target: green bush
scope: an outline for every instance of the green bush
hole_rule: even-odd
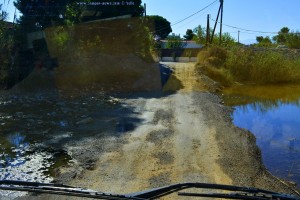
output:
[[[154,62],[151,53],[152,44],[151,35],[149,29],[142,23],[142,19],[138,18],[131,18],[129,19],[119,19],[108,21],[104,21],[92,23],[84,23],[71,26],[62,26],[52,27],[45,29],[47,43],[51,56],[61,59],[76,58],[80,59],[83,53],[88,53],[92,55],[102,54],[117,55],[136,55],[145,61],[150,62]]]
[[[247,49],[241,49],[239,48],[228,51],[228,58],[224,64],[223,67],[227,69],[237,82],[246,82],[262,84],[273,83],[291,82],[295,82],[300,81],[300,59],[294,58],[290,58],[286,55],[279,51],[269,50],[265,49],[261,50]]]
[[[300,82],[300,60],[299,56],[289,55],[294,53],[290,52],[285,52],[268,49],[232,48],[227,50],[219,48],[213,47],[199,53],[198,58],[198,63],[204,70],[208,76],[220,82],[225,82],[227,86],[231,82],[235,82],[257,84],[282,83],[285,82]]]
[[[11,71],[16,67],[14,66],[12,61],[12,57],[15,57],[13,49],[14,49],[14,37],[13,30],[8,28],[6,23],[4,20],[0,19],[0,89],[6,89],[9,81],[10,79],[15,78],[10,76],[10,71]],[[1,9],[0,12],[1,14]]]
[[[296,33],[291,33],[286,36],[286,41],[287,39],[286,43],[289,48],[298,49],[300,48],[300,32],[294,32]]]
[[[233,83],[232,82],[230,74],[226,70],[223,66],[227,59],[228,54],[226,50],[224,48],[216,47],[218,46],[214,46],[209,48],[208,48],[199,52],[197,57],[198,61],[198,65],[200,66],[200,71],[211,78],[219,82],[224,86],[228,86]]]
[[[222,66],[222,64],[226,61],[227,57],[227,51],[224,49],[216,46],[205,49],[199,52],[198,57],[198,63],[203,65],[207,65],[218,68]]]

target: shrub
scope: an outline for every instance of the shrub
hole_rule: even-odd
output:
[[[300,32],[294,32],[296,33],[291,33],[286,36],[286,41],[287,39],[286,43],[289,48],[299,49],[300,47]]]
[[[212,79],[217,81],[222,84],[221,85],[225,86],[229,86],[233,84],[232,78],[230,74],[226,69],[222,68],[217,68],[206,66],[202,66],[201,68],[200,66],[200,71]]]
[[[182,48],[183,44],[181,39],[180,36],[177,36],[173,34],[174,35],[171,35],[167,37],[167,41],[166,48],[169,49],[178,49]]]
[[[7,89],[10,81],[11,83],[16,77],[17,79],[18,74],[17,73],[14,77],[11,72],[15,70],[16,68],[16,62],[15,60],[17,59],[15,51],[15,40],[14,36],[13,29],[8,28],[7,23],[8,22],[5,22],[6,13],[5,12],[0,10],[0,14],[1,12],[3,16],[3,18],[0,17],[0,89]]]
[[[198,58],[198,63],[202,65],[207,65],[218,68],[222,66],[222,64],[224,64],[227,58],[227,52],[225,49],[215,46],[216,47],[211,47],[202,51],[200,51],[197,58]]]
[[[217,47],[213,47],[203,51],[198,54],[198,64],[202,67],[202,71],[207,75],[225,85],[235,82],[261,84],[292,82],[300,82],[300,60],[299,56],[292,55],[292,52],[285,52],[262,48],[251,49],[245,48],[232,48],[227,50]]]
[[[262,84],[273,83],[292,82],[296,82],[300,80],[300,67],[299,63],[300,59],[296,58],[290,58],[281,52],[272,50],[263,49],[259,50],[251,49],[243,49],[237,48],[229,51],[228,58],[224,66],[230,73],[236,81],[241,82],[248,82]]]

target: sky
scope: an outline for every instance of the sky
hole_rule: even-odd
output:
[[[240,41],[246,43],[250,43],[255,41],[256,36],[274,36],[274,32],[278,32],[282,27],[286,26],[295,31],[300,31],[300,0],[224,0],[223,31],[230,33],[232,37],[238,39],[238,32],[240,29]],[[183,36],[187,29],[193,29],[199,25],[206,27],[207,14],[210,14],[212,19],[216,19],[219,6],[219,0],[142,0],[142,2],[147,4],[147,15],[161,15],[173,24],[201,10],[212,3],[214,3],[206,9],[183,21],[173,26],[172,27],[173,33]],[[5,3],[1,8],[10,13],[9,21],[13,21],[13,15],[14,11],[13,0],[0,0],[0,4]],[[273,32],[271,33],[259,33],[242,30],[243,29],[266,32]],[[210,20],[211,27],[214,25],[214,21]],[[237,27],[238,29],[231,28],[225,25]],[[219,31],[219,24],[216,29]],[[9,5],[6,4],[10,1]]]
[[[300,0],[224,0],[223,21],[223,32],[229,32],[234,38],[238,38],[238,29],[234,29],[224,25],[228,25],[244,29],[266,32],[278,32],[282,27],[286,26],[295,31],[300,31]],[[147,15],[161,15],[173,24],[195,13],[215,1],[216,0],[143,0],[143,3],[146,3],[147,7]],[[173,33],[184,35],[187,29],[192,29],[200,25],[206,27],[207,14],[211,14],[211,18],[216,19],[220,3],[218,1],[203,11],[180,23],[172,26]],[[254,42],[257,36],[274,36],[274,34],[264,34],[240,30],[240,41],[245,43]],[[214,24],[214,21],[210,20],[211,28]],[[219,26],[217,28],[219,32]]]

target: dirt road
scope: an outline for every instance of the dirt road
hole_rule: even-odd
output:
[[[160,96],[143,95],[117,99],[125,106],[133,109],[130,117],[136,119],[134,123],[124,120],[125,125],[118,136],[113,136],[102,138],[88,137],[84,140],[71,142],[64,146],[74,159],[73,164],[60,169],[57,176],[59,182],[112,193],[129,193],[180,182],[200,182],[241,185],[258,187],[277,191],[292,192],[287,186],[267,172],[261,162],[260,152],[255,143],[255,138],[251,133],[233,126],[230,117],[231,109],[222,105],[220,98],[209,91],[214,87],[214,83],[196,73],[194,63],[161,63],[169,70],[173,72],[164,85],[164,90],[172,94]],[[176,199],[175,195],[168,199]]]
[[[161,186],[172,183],[192,181],[213,182],[231,184],[231,180],[221,169],[217,161],[220,154],[215,136],[215,131],[206,124],[200,107],[194,104],[193,93],[193,85],[197,85],[196,90],[204,90],[204,86],[199,83],[193,68],[193,64],[183,64],[179,65],[174,65],[175,69],[175,76],[182,82],[183,88],[175,94],[159,98],[151,98],[147,99],[143,98],[126,100],[126,104],[135,107],[136,112],[140,113],[140,117],[143,121],[136,129],[125,136],[127,142],[122,147],[115,151],[103,153],[98,161],[96,169],[92,171],[85,172],[83,177],[88,177],[91,184],[87,187],[100,189],[106,191],[121,193],[132,192],[149,188]]]

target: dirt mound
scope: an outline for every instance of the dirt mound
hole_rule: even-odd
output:
[[[25,79],[14,87],[12,90],[18,91],[31,92],[51,90],[95,89],[100,89],[104,91],[115,92],[130,92],[153,91],[161,90],[161,83],[159,65],[158,63],[146,63],[141,59],[134,55],[122,56],[100,55],[88,55],[84,55],[79,59],[66,59],[59,62],[59,66],[53,71],[49,71],[45,69],[36,69]]]
[[[136,56],[132,55],[123,56],[99,55],[93,55],[89,54],[87,55],[82,55],[81,59],[75,60],[67,60],[62,62],[60,67],[55,72],[55,82],[59,88],[68,89],[75,87],[93,87],[100,88],[111,91],[128,92],[145,91],[160,90],[161,86],[159,66],[157,63],[147,63]]]
[[[38,92],[55,91],[56,89],[55,83],[54,80],[54,71],[49,71],[45,69],[34,69],[29,75],[28,77],[27,77],[19,83],[14,86],[13,88],[9,90],[9,92],[14,93]]]

